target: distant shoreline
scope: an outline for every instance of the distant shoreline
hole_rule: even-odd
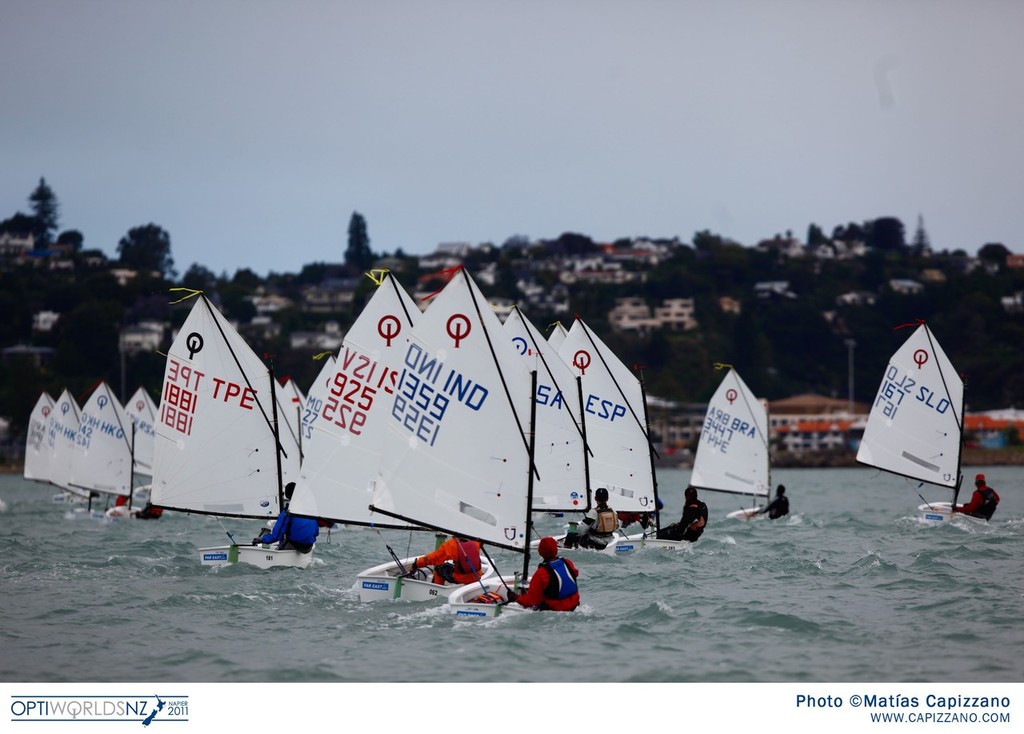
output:
[[[855,452],[824,452],[802,453],[783,452],[772,456],[772,468],[865,468],[865,465],[857,462]],[[961,458],[961,467],[992,466],[1024,466],[1024,448],[991,449],[965,448]],[[687,469],[692,468],[692,464],[684,463],[675,463],[663,460],[659,465],[663,468],[674,468]]]

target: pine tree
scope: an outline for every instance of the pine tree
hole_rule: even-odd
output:
[[[30,204],[36,220],[36,229],[32,232],[36,240],[36,247],[42,249],[47,248],[53,241],[53,236],[58,227],[59,219],[59,204],[56,196],[51,188],[46,183],[45,178],[41,178],[38,186],[34,189],[29,198]]]
[[[923,217],[919,214],[915,233],[912,240],[912,254],[916,256],[922,256],[931,253],[931,245],[927,234],[924,228]]]
[[[357,212],[353,212],[348,229],[348,243],[345,253],[345,263],[351,268],[362,271],[371,268],[376,257],[370,247],[370,242],[365,218]]]

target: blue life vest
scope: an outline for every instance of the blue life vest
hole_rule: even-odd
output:
[[[566,599],[579,591],[576,581],[565,562],[562,558],[556,558],[550,561],[545,561],[540,564],[548,569],[548,581],[544,591],[544,597],[551,599]]]

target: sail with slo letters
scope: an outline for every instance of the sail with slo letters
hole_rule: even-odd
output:
[[[953,489],[959,484],[963,420],[963,381],[926,324],[921,324],[890,359],[870,410],[864,434],[857,453],[858,462],[913,479]]]

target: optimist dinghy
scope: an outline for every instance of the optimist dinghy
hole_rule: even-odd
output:
[[[961,467],[964,387],[962,380],[927,325],[922,322],[890,359],[870,411],[857,454],[857,461],[893,474],[953,490],[952,502],[926,502],[918,507],[919,520],[939,524],[947,522],[954,516],[950,509],[956,501],[962,481]]]
[[[168,352],[156,430],[151,503],[166,510],[222,517],[258,519],[270,524],[280,513],[284,505],[283,478],[298,471],[299,454],[295,435],[289,430],[281,431],[274,375],[202,292],[195,292],[196,301]],[[252,564],[260,568],[310,566],[313,552],[239,544],[229,532],[230,545],[198,548],[198,559],[202,565]]]

